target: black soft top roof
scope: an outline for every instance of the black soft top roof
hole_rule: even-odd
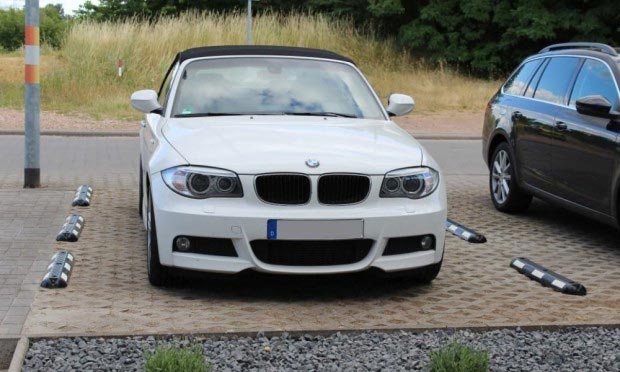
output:
[[[180,62],[188,59],[204,57],[229,56],[248,55],[290,56],[299,57],[308,57],[337,60],[355,64],[351,59],[330,51],[318,49],[297,47],[279,46],[251,45],[229,45],[227,46],[213,46],[193,48],[180,52],[177,57]]]

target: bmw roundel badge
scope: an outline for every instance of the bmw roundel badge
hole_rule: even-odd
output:
[[[320,164],[318,160],[314,159],[309,159],[305,162],[307,166],[311,168],[315,168],[319,166]]]

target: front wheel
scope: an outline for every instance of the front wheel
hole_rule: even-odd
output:
[[[153,204],[151,195],[148,192],[147,221],[147,269],[149,282],[155,286],[163,286],[167,284],[169,280],[169,269],[161,264],[159,259],[157,238],[155,217],[153,210]]]
[[[144,200],[143,189],[144,185],[143,180],[143,171],[141,158],[140,157],[139,174],[139,200],[138,204],[139,214],[140,217],[143,217],[143,198]]]
[[[532,195],[528,194],[521,190],[516,181],[515,174],[515,163],[511,154],[508,143],[503,142],[495,150],[492,157],[489,183],[491,198],[496,209],[502,212],[513,213],[522,212],[528,208],[532,200]]]

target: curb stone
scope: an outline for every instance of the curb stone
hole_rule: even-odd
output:
[[[22,337],[18,342],[16,347],[12,358],[11,363],[7,372],[20,372],[22,368],[24,361],[30,345],[28,337]]]

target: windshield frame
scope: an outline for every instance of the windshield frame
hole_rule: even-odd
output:
[[[268,55],[232,55],[230,56],[224,56],[202,57],[185,60],[178,66],[177,71],[171,86],[170,96],[168,98],[168,103],[165,108],[164,117],[167,118],[172,118],[172,111],[177,99],[177,92],[180,81],[187,66],[192,62],[206,60],[238,58],[267,58],[292,59],[322,61],[326,62],[343,64],[352,68],[360,77],[374,99],[380,110],[385,121],[391,120],[385,108],[377,94],[361,71],[353,64],[348,62],[330,59],[312,57],[290,56]],[[358,118],[362,120],[379,120],[381,119],[376,119]],[[176,119],[184,119],[181,117],[173,117]]]

